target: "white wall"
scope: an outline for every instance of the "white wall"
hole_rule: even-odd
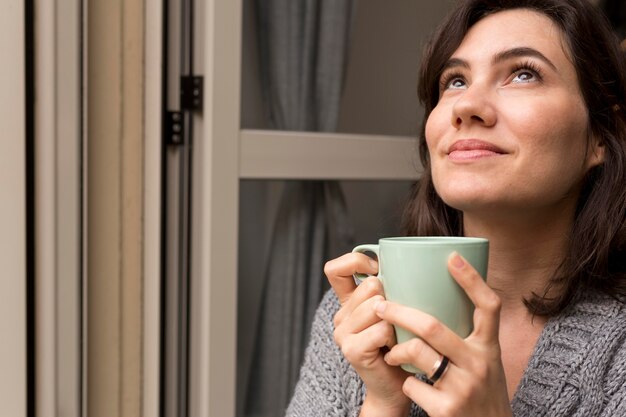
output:
[[[393,1],[359,0],[353,30],[353,36],[338,128],[340,132],[413,136],[418,133],[422,110],[418,103],[416,91],[418,68],[423,47],[429,35],[443,18],[449,8],[450,2],[445,0],[397,0]]]

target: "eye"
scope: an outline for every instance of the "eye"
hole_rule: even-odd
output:
[[[463,79],[459,78],[454,78],[447,83],[446,88],[453,89],[460,89],[465,87],[465,82]]]
[[[461,74],[457,73],[449,73],[451,74],[446,74],[441,78],[440,85],[440,91],[449,90],[454,90],[466,88],[466,82],[464,78]]]
[[[541,70],[534,62],[528,61],[520,64],[515,67],[512,72],[513,77],[511,80],[512,83],[522,83],[539,82],[543,79],[542,75]]]
[[[534,72],[527,70],[520,70],[515,76],[512,80],[512,82],[521,83],[526,83],[534,81],[538,79]]]

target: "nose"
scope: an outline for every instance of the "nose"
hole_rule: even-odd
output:
[[[489,89],[476,83],[469,86],[458,98],[453,107],[451,124],[459,129],[463,126],[467,127],[474,124],[478,124],[487,127],[492,126],[496,123],[497,117],[496,110],[492,101]]]

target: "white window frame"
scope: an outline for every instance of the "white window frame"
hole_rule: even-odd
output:
[[[244,130],[239,131],[240,149],[240,166],[239,175],[241,179],[329,179],[352,180],[415,180],[418,171],[417,144],[416,139],[411,137],[353,134],[322,133],[312,132],[293,132],[262,130]]]
[[[195,72],[204,76],[204,113],[193,120],[196,133],[194,157],[192,272],[190,386],[189,415],[234,417],[236,409],[237,259],[239,184],[240,179],[318,179],[363,180],[411,180],[416,178],[418,162],[415,138],[386,136],[244,130],[240,128],[241,58],[242,43],[242,0],[205,0],[196,2],[197,32],[195,40],[199,64]],[[159,176],[160,168],[160,87],[161,40],[155,33],[162,33],[160,1],[148,1],[146,11],[147,38],[146,43],[146,210],[145,284],[144,411],[150,416],[158,407],[158,373],[151,370],[158,369],[159,323],[158,295],[160,291],[158,246],[160,206]]]
[[[82,62],[81,40],[82,0],[57,1],[35,0],[35,79],[36,89],[35,112],[36,218],[35,222],[36,284],[36,415],[40,417],[54,417],[60,414],[70,417],[84,416],[84,379],[82,361],[85,345],[81,342],[83,310],[81,295],[82,291],[82,206],[81,184],[82,174],[82,134],[81,117],[83,113],[81,76]]]
[[[2,235],[0,242],[0,263],[3,275],[0,281],[0,328],[3,338],[0,349],[0,414],[8,416],[25,416],[27,403],[26,382],[27,369],[26,356],[26,150],[25,77],[25,2],[21,0],[10,0],[4,3],[0,15],[0,50],[4,63],[0,72],[0,120],[3,136],[2,140],[3,148],[0,154],[0,228]]]
[[[162,194],[161,173],[162,136],[161,127],[162,68],[163,0],[147,0],[145,6],[145,45],[145,89],[144,112],[145,121],[144,130],[144,209],[143,264],[144,272],[143,295],[143,329],[144,335],[142,365],[143,370],[142,409],[144,416],[159,416],[160,400],[160,359],[161,305],[160,301],[161,287],[161,198]]]

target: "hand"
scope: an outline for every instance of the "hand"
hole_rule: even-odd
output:
[[[385,301],[378,302],[374,307],[379,317],[390,323],[399,325],[420,337],[395,346],[386,355],[384,359],[390,365],[409,363],[428,372],[443,354],[450,359],[448,367],[442,377],[431,386],[413,377],[406,378],[402,390],[432,417],[453,417],[460,416],[501,417],[512,416],[512,411],[509,403],[506,380],[502,364],[499,337],[500,299],[479,275],[473,267],[458,255],[454,254],[448,262],[449,271],[458,283],[465,291],[476,307],[474,315],[474,331],[465,339],[461,338],[435,318],[418,310]]]
[[[354,283],[353,273],[374,274],[378,271],[377,263],[365,255],[358,253],[351,253],[328,262],[324,270],[342,306],[334,318],[335,329],[334,334],[335,341],[344,355],[359,375],[367,388],[367,392],[360,416],[371,415],[390,416],[397,415],[407,416],[411,400],[402,393],[402,386],[408,374],[397,366],[391,366],[384,361],[384,352],[395,344],[395,335],[392,326],[377,316],[373,306],[377,302],[384,301],[382,285],[377,277],[370,277],[358,286]]]

